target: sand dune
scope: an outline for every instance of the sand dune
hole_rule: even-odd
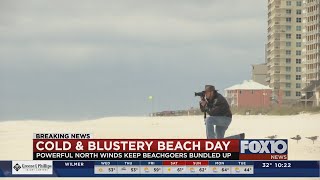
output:
[[[64,132],[73,133],[93,133],[94,138],[184,138],[205,138],[205,128],[202,116],[190,116],[186,117],[111,117],[92,120],[75,122],[34,120],[0,122],[0,160],[32,160],[32,143],[33,133],[60,133]],[[319,135],[320,119],[320,114],[311,115],[307,114],[291,116],[235,116],[226,134],[226,136],[242,132],[246,132],[246,138],[264,138],[270,135],[278,135],[278,138],[289,139],[289,160],[320,160],[320,143],[318,139],[314,144],[309,140],[304,137]],[[299,143],[288,138],[298,135],[303,137]]]

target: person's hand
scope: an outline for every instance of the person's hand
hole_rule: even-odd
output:
[[[200,101],[200,105],[203,107],[205,107],[207,105],[207,101],[203,99]]]

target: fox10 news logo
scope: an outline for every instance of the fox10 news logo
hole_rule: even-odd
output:
[[[240,158],[243,159],[250,159],[257,160],[261,159],[280,160],[285,160],[287,159],[288,149],[288,144],[287,140],[284,140],[280,139],[278,140],[241,140],[240,145]]]

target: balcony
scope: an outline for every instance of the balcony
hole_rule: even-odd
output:
[[[270,31],[270,35],[269,33],[268,38],[272,39],[273,38],[280,38],[280,36],[279,32],[272,31],[271,33]]]
[[[277,59],[284,58],[287,56],[284,54],[271,54],[270,57],[272,59]]]
[[[280,18],[281,16],[281,14],[279,13],[272,13],[272,14],[269,18],[271,19],[276,18]]]
[[[279,36],[282,34],[280,33],[285,33],[286,31],[285,30],[280,28],[279,26],[278,28],[270,30],[270,32],[268,32],[268,37],[269,35],[271,39],[273,36]]]
[[[276,37],[275,35],[273,36],[268,38],[268,42],[271,43],[275,43],[279,44],[280,42],[284,42],[289,40],[289,41],[292,39],[286,39],[286,37],[285,33],[280,33],[279,35],[278,33]]]
[[[318,49],[313,49],[315,50],[307,50],[306,53],[307,55],[320,53]]]
[[[291,64],[283,63],[284,62],[278,63],[280,62],[276,62],[272,64],[271,63],[270,69],[273,70],[281,68],[279,69],[282,71],[279,73],[283,74],[285,73],[280,73],[282,72],[286,72],[286,69],[282,67],[291,66]]]
[[[287,22],[284,20],[282,21],[274,21],[269,24],[268,23],[268,28],[278,27],[282,25],[282,26],[286,25],[291,24],[291,22]]]
[[[319,60],[315,59],[310,59],[312,60],[306,60],[306,64],[314,64],[319,63]]]
[[[307,26],[314,25],[315,25],[319,22],[315,21],[310,21],[308,22],[304,22],[304,24],[306,24]]]
[[[268,49],[268,53],[272,53],[274,51],[280,51],[280,49],[281,51],[280,46],[271,46],[266,49]]]
[[[274,79],[272,77],[270,83],[274,84],[278,84],[280,81],[280,79]]]
[[[273,69],[275,67],[277,67],[281,64],[279,63],[270,63],[270,68]]]
[[[306,45],[319,44],[320,44],[320,40],[311,40],[313,41],[308,41],[307,40]]]
[[[308,12],[304,15],[309,16],[313,16],[318,14],[318,11],[314,10],[316,11]]]
[[[307,74],[318,73],[320,72],[320,69],[319,69],[313,68],[315,69],[309,69],[307,70]]]
[[[314,31],[310,31],[306,32],[306,36],[315,35],[315,34],[319,34],[320,32],[319,30],[312,30]]]
[[[272,48],[274,49],[270,49],[269,52],[270,55],[278,55],[285,54],[285,49],[278,49]]]
[[[273,70],[271,70],[269,71],[270,77],[272,77],[274,79],[280,78],[280,75],[279,74],[275,74]]]
[[[272,6],[278,5],[278,6],[282,4],[278,2],[280,1],[273,0],[270,4],[269,2],[269,5]]]
[[[272,60],[276,59],[279,59],[281,57],[279,55],[271,54],[270,53],[270,57],[269,55],[270,59],[274,59]]]
[[[281,9],[281,8],[280,4],[274,4],[276,5],[272,5],[270,9],[270,11],[276,11],[277,9]]]
[[[320,3],[320,1],[318,0],[316,0],[310,3],[305,3],[305,7],[309,7],[314,6]]]
[[[290,72],[286,72],[283,68],[281,71],[278,67],[274,67],[276,68],[272,68],[274,69],[270,71],[270,75],[272,76],[273,74],[274,77],[281,78],[282,76],[282,78],[286,77],[284,76],[291,73]]]

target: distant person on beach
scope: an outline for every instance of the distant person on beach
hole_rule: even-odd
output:
[[[227,101],[222,95],[218,93],[214,86],[210,85],[206,85],[205,88],[204,93],[205,91],[205,96],[201,98],[200,104],[200,108],[202,112],[205,112],[210,115],[210,116],[205,119],[207,140],[208,139],[220,139],[224,138],[225,132],[230,124],[232,120],[232,114],[229,105]]]

